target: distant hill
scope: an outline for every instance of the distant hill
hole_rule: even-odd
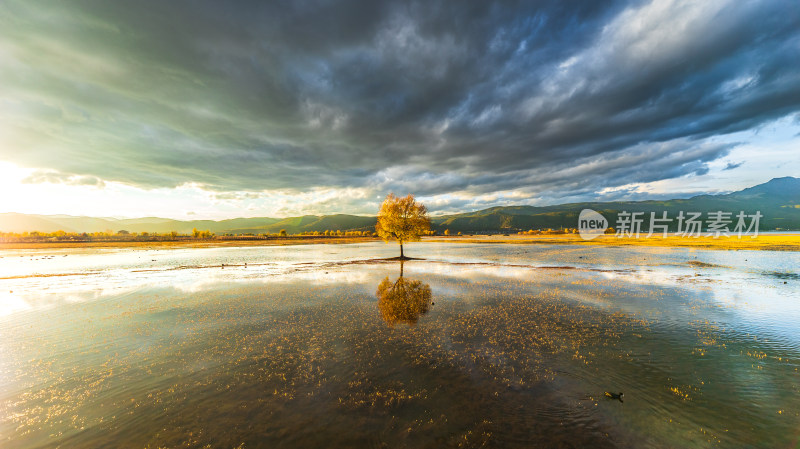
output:
[[[613,227],[620,212],[645,212],[648,218],[651,211],[659,214],[665,210],[672,219],[681,211],[705,213],[715,211],[733,212],[734,217],[740,210],[747,213],[762,212],[760,228],[764,230],[780,228],[800,231],[800,178],[784,177],[736,192],[718,195],[702,195],[687,199],[629,202],[590,202],[543,206],[519,206],[495,207],[473,212],[434,217],[432,221],[434,229],[441,231],[448,229],[452,232],[515,232],[520,230],[554,228],[573,228],[577,226],[578,215],[582,209],[593,209],[604,215]],[[276,233],[283,229],[292,234],[309,231],[342,230],[372,230],[376,222],[375,217],[340,214],[319,216],[311,215],[281,219],[265,217],[232,219],[219,221],[205,220],[182,221],[155,217],[124,219],[5,213],[0,215],[0,232],[22,232],[29,231],[52,232],[60,230],[68,232],[89,232],[116,231],[166,233],[174,231],[184,234],[190,233],[192,229],[209,230],[217,234],[251,234]]]
[[[370,217],[340,214],[335,215],[291,217],[277,221],[271,224],[230,229],[225,231],[226,233],[239,234],[247,234],[276,233],[283,229],[292,234],[311,231],[340,230],[344,231],[349,230],[373,230],[376,223],[376,217]]]
[[[24,214],[6,213],[0,215],[0,231],[7,232],[22,232],[29,231],[52,232],[60,230],[67,232],[99,232],[124,230],[138,233],[145,232],[168,233],[173,231],[184,234],[189,234],[195,228],[202,230],[209,230],[217,234],[238,228],[256,228],[265,227],[280,220],[276,218],[241,218],[218,221],[208,220],[200,220],[184,221],[153,217],[130,219],[101,218],[87,217],[30,215]]]
[[[707,212],[720,211],[732,213],[734,222],[736,214],[743,210],[749,214],[759,211],[763,216],[760,221],[760,229],[764,230],[780,228],[796,230],[800,229],[800,179],[791,177],[773,179],[766,183],[728,194],[716,195],[702,195],[690,198],[661,201],[617,202],[596,202],[574,203],[542,207],[524,206],[496,207],[469,213],[438,217],[433,220],[436,229],[448,229],[452,231],[473,232],[508,230],[519,230],[568,227],[572,228],[577,227],[578,215],[582,209],[592,209],[603,214],[613,227],[616,222],[618,214],[623,211],[632,212],[645,212],[645,217],[649,218],[650,212],[655,212],[659,216],[665,210],[673,220],[680,211],[689,212],[702,212],[705,220]]]

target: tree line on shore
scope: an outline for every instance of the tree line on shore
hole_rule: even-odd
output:
[[[33,243],[56,242],[148,242],[171,241],[213,240],[233,240],[287,238],[307,238],[311,237],[324,238],[356,237],[369,238],[374,238],[378,236],[377,232],[365,230],[340,230],[308,231],[292,234],[283,229],[276,233],[222,234],[218,235],[208,230],[193,229],[192,233],[181,233],[174,231],[161,233],[153,232],[128,232],[127,230],[95,232],[66,232],[61,230],[53,232],[32,231],[28,232],[0,232],[0,243]],[[429,231],[424,235],[436,235],[435,231]]]
[[[33,243],[56,242],[149,242],[172,241],[271,239],[286,238],[309,238],[313,237],[322,238],[375,238],[380,237],[377,232],[369,230],[341,230],[307,231],[296,233],[288,233],[284,228],[276,233],[227,233],[217,234],[207,230],[199,230],[195,229],[190,233],[180,233],[176,231],[166,232],[131,232],[124,230],[115,231],[110,230],[99,232],[66,232],[61,230],[53,232],[32,231],[28,232],[0,232],[0,243]],[[540,230],[521,231],[517,234],[528,235],[577,233],[572,229],[557,230],[548,229]],[[462,232],[455,232],[445,229],[444,231],[430,230],[422,230],[419,235],[426,236],[462,236]]]
[[[99,232],[66,232],[61,230],[53,232],[44,232],[34,231],[18,233],[14,232],[0,232],[0,242],[9,243],[63,242],[121,241],[169,241],[216,238],[215,234],[207,230],[201,231],[195,229],[191,234],[182,234],[175,231],[163,233],[149,232],[129,232],[125,230],[120,230],[116,232],[110,230]]]
[[[191,233],[167,232],[129,232],[125,230],[82,233],[61,231],[51,232],[32,231],[28,232],[0,232],[0,242],[5,243],[81,242],[150,242],[173,241],[216,240],[240,240],[255,239],[259,240],[285,238],[375,238],[380,237],[376,231],[366,230],[341,230],[307,231],[292,234],[283,229],[276,233],[224,233],[219,235],[208,230],[199,230],[195,228]],[[544,235],[577,233],[577,229],[545,229],[541,230],[520,231],[516,234],[527,235]],[[441,231],[429,230],[419,230],[420,236],[461,236],[462,232],[452,232],[448,229]]]
[[[527,231],[518,231],[517,234],[520,235],[555,235],[574,234],[578,234],[579,230],[576,228],[567,228],[555,229],[549,228],[547,229],[531,229]],[[615,232],[614,228],[610,227],[605,230],[604,234],[614,234]]]

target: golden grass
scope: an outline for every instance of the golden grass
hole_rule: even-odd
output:
[[[525,244],[569,244],[619,246],[691,247],[695,248],[729,250],[765,250],[788,251],[800,251],[800,234],[762,234],[755,238],[747,237],[739,238],[735,236],[714,238],[710,237],[686,238],[675,236],[653,236],[649,238],[618,238],[612,235],[604,235],[588,241],[575,234],[563,235],[526,235],[449,237],[441,238],[437,237],[425,239],[429,241],[436,241],[468,243],[502,243]]]

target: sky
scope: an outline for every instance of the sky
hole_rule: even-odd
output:
[[[152,216],[186,219],[345,213],[374,215],[387,193],[413,194],[436,215],[514,204],[544,205],[588,200],[663,199],[739,190],[781,176],[800,176],[800,5],[794,0],[669,1],[582,1],[490,2],[482,0],[395,2],[373,0],[240,2],[3,0],[0,4],[0,166],[1,212],[129,217]]]

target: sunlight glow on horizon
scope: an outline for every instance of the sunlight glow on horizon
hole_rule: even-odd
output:
[[[385,193],[362,189],[317,189],[311,192],[275,191],[253,192],[214,192],[194,183],[171,188],[146,189],[104,179],[99,185],[71,184],[69,176],[62,182],[31,182],[30,178],[37,170],[0,161],[0,189],[8,193],[0,205],[0,213],[12,213],[128,218],[152,216],[182,220],[266,217],[284,218],[291,216],[341,213],[357,215],[373,215]],[[791,117],[785,117],[754,130],[716,137],[720,141],[740,143],[727,157],[711,162],[709,174],[601,189],[591,198],[579,198],[574,202],[593,199],[603,201],[603,197],[617,192],[632,191],[642,196],[679,197],[695,194],[735,191],[765,182],[774,177],[800,176],[800,158],[796,157],[800,142],[800,125]],[[498,205],[548,205],[558,203],[528,192],[513,190],[483,194],[458,192],[429,196],[420,196],[420,200],[427,204],[432,215],[471,211]],[[726,164],[746,164],[747,171],[726,170]],[[473,205],[464,209],[450,208],[453,202]]]
[[[0,205],[0,213],[12,213],[128,218],[152,216],[182,220],[269,217],[282,218],[291,216],[339,213],[358,215],[372,215],[385,194],[365,189],[319,189],[309,192],[278,191],[250,192],[214,192],[194,183],[171,188],[147,189],[107,180],[98,185],[82,185],[65,182],[31,182],[29,178],[38,170],[19,167],[12,163],[0,161],[0,189],[8,193]],[[639,193],[644,200],[650,195],[684,197],[688,194],[719,193],[738,190],[765,182],[774,177],[800,176],[800,158],[796,157],[800,143],[800,125],[791,117],[784,117],[758,129],[717,137],[721,141],[740,143],[727,157],[711,162],[709,174],[601,189],[591,198],[575,199],[580,201],[593,199],[603,201],[603,197],[613,193],[628,190]],[[513,190],[483,194],[458,192],[429,196],[420,196],[420,200],[427,204],[432,215],[470,211],[498,205],[548,205],[557,203],[528,192]],[[747,165],[747,171],[726,170],[726,164]],[[453,202],[475,205],[464,210],[450,207]]]

